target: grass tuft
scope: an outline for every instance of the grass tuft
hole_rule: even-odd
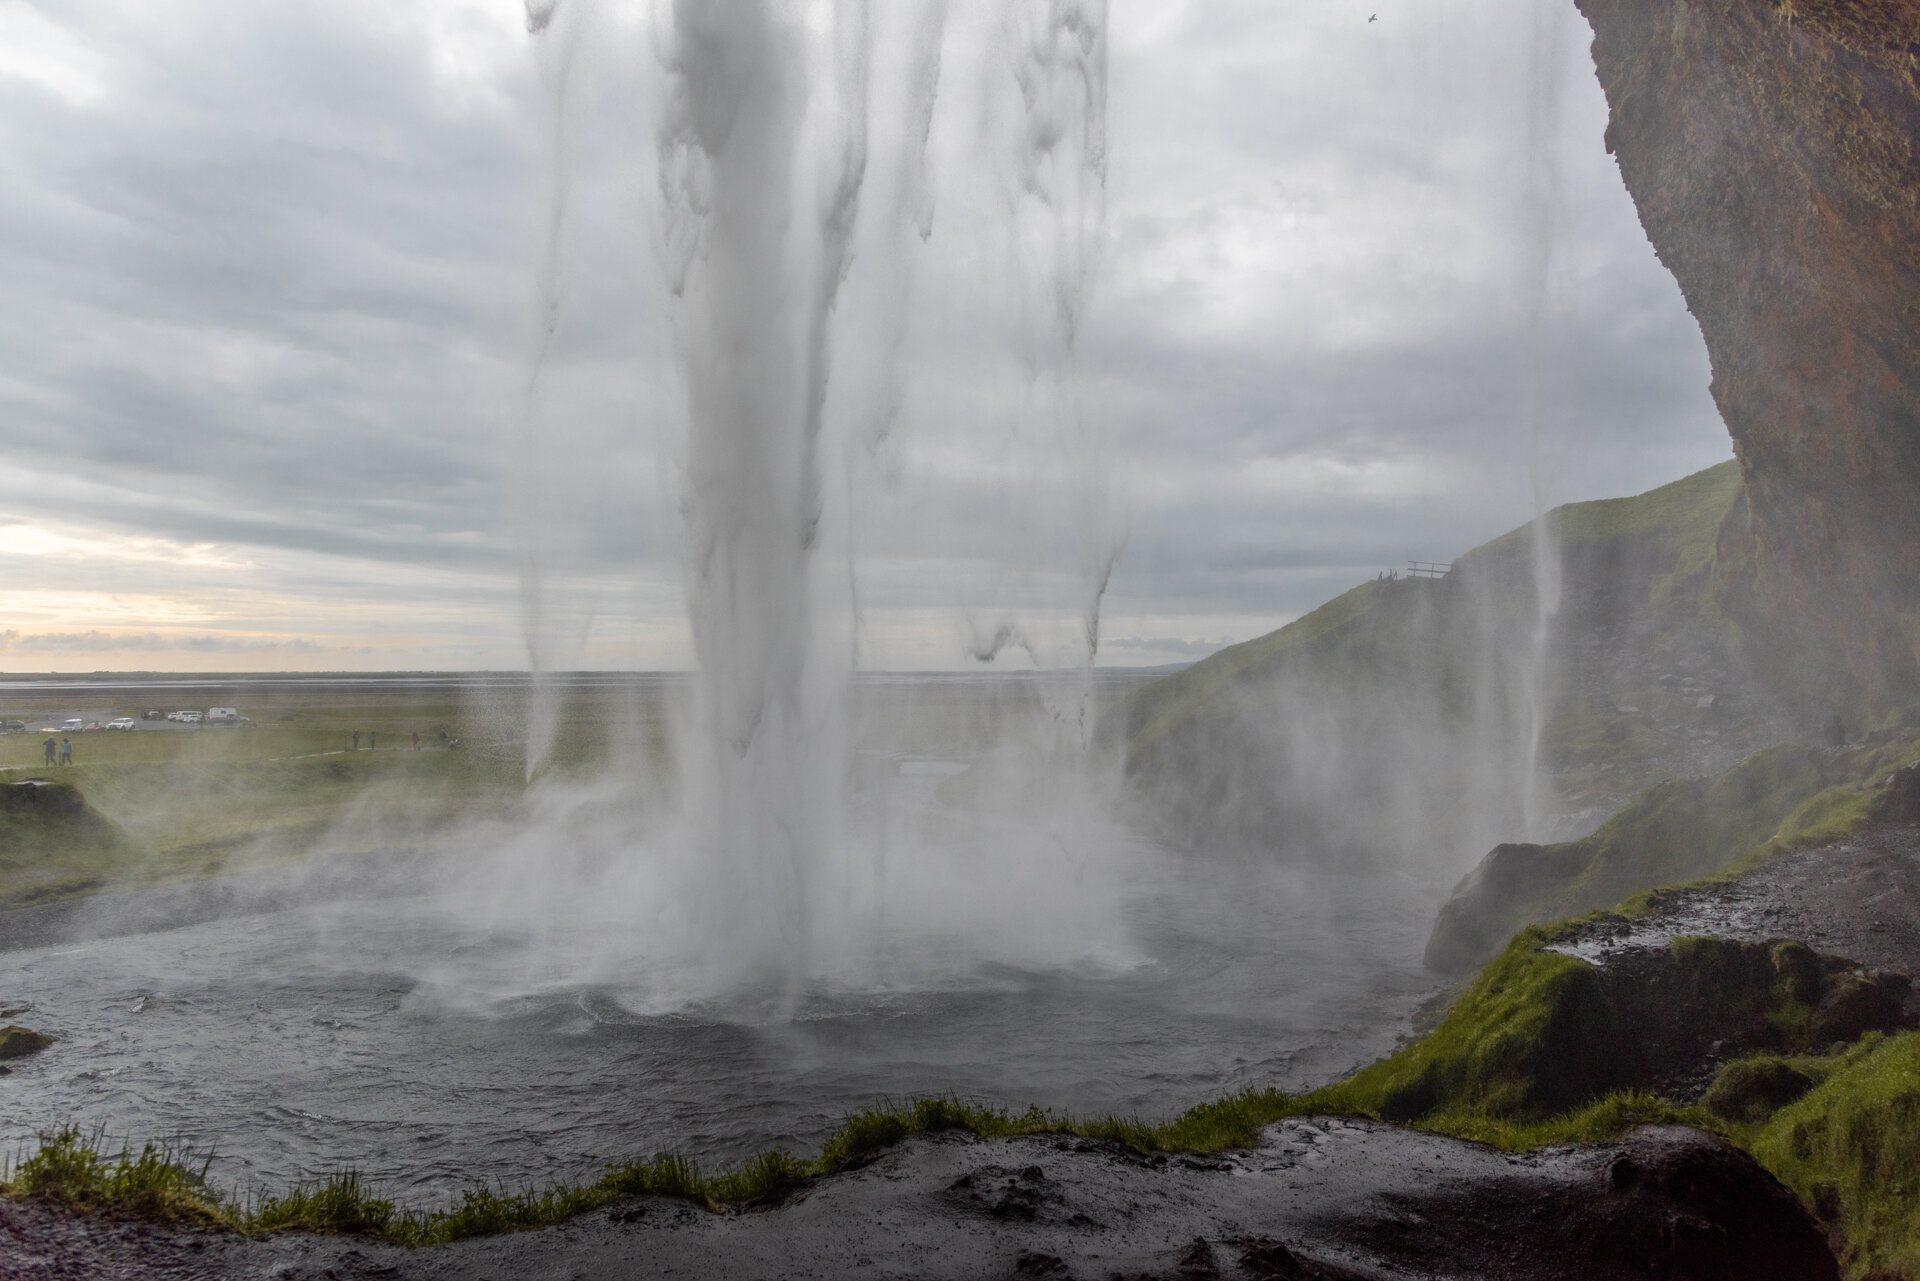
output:
[[[1848,1275],[1920,1276],[1920,1034],[1906,1033],[1890,1037],[1870,1034],[1837,1060],[1821,1084],[1775,1114],[1749,1143],[1754,1156],[1845,1240],[1841,1258]]]
[[[298,1230],[356,1235],[388,1236],[400,1217],[393,1201],[378,1197],[356,1171],[347,1171],[314,1183],[298,1185],[280,1196],[262,1196],[246,1207],[240,1216],[243,1226],[255,1231]]]
[[[115,1157],[105,1154],[103,1131],[84,1132],[76,1125],[70,1124],[38,1134],[39,1148],[12,1170],[0,1171],[0,1187],[20,1195],[39,1196],[85,1212],[108,1208],[153,1220],[213,1223],[231,1222],[231,1211],[209,1187],[206,1176],[212,1154],[198,1159],[190,1149],[167,1144],[146,1143],[137,1155],[125,1144]]]

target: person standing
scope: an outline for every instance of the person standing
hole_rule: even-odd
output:
[[[72,746],[70,738],[63,738],[61,743],[60,760],[61,765],[72,765]]]
[[[357,729],[352,732],[352,743],[354,751],[358,751],[360,744],[360,733]]]
[[[369,750],[377,750],[377,731],[369,731]]]
[[[56,756],[58,745],[56,739],[50,735],[43,744],[45,761],[45,765],[54,765],[56,761]]]
[[[417,752],[420,750],[420,737],[418,731],[414,730],[411,735],[412,745],[412,749]]]

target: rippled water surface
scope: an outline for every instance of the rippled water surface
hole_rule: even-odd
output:
[[[517,942],[461,920],[411,879],[356,876],[317,903],[232,914],[171,928],[0,953],[0,1005],[32,1007],[25,1020],[61,1041],[0,1080],[0,1142],[18,1150],[38,1127],[68,1119],[136,1138],[175,1137],[217,1153],[213,1175],[224,1184],[266,1188],[350,1166],[417,1201],[437,1201],[474,1182],[514,1186],[595,1174],[604,1163],[670,1149],[721,1162],[775,1143],[807,1151],[848,1111],[887,1097],[948,1093],[1009,1105],[1160,1117],[1244,1084],[1313,1085],[1387,1049],[1430,984],[1417,963],[1432,908],[1431,888],[1396,880],[1211,868],[1196,861],[1140,887],[1130,914],[1138,963],[1113,973],[1032,972],[985,966],[923,990],[804,995],[790,1017],[699,1002],[664,1013],[635,1013],[617,988],[561,987],[487,1000],[448,976],[512,965]]]

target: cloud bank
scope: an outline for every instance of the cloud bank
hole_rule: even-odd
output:
[[[98,666],[100,654],[170,654],[182,668],[256,658],[287,667],[510,667],[526,661],[516,602],[508,436],[528,340],[542,212],[546,108],[523,5],[512,0],[303,0],[239,7],[194,0],[13,1],[0,15],[0,577],[5,653],[38,666]],[[1330,1],[1116,2],[1109,241],[1083,341],[1087,402],[1105,417],[1127,537],[1108,605],[1111,660],[1174,662],[1262,632],[1407,559],[1446,560],[1531,516],[1520,387],[1538,378],[1552,502],[1640,491],[1729,456],[1697,330],[1647,243],[1601,138],[1606,114],[1570,4],[1539,77],[1527,0],[1469,0],[1440,11],[1405,0],[1360,9]],[[862,652],[880,666],[963,667],[983,599],[1038,622],[1073,595],[1048,548],[1069,536],[1059,476],[1007,477],[998,452],[1025,391],[1002,329],[997,269],[969,257],[970,120],[949,111],[935,118],[935,218],[904,340],[900,419],[861,529]],[[656,467],[659,418],[676,394],[647,227],[646,14],[610,4],[579,84],[582,118],[566,254],[568,318],[555,350],[556,449],[576,458],[586,519],[556,547],[586,666],[673,667],[687,660],[684,612]],[[1528,324],[1529,183],[1544,159],[1554,185],[1542,319]]]

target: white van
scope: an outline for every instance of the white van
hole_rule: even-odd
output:
[[[82,731],[85,721],[81,718],[71,718],[62,722],[60,729],[61,732],[77,732]]]
[[[241,719],[236,709],[231,707],[215,707],[208,709],[206,715],[207,723],[236,723]]]

